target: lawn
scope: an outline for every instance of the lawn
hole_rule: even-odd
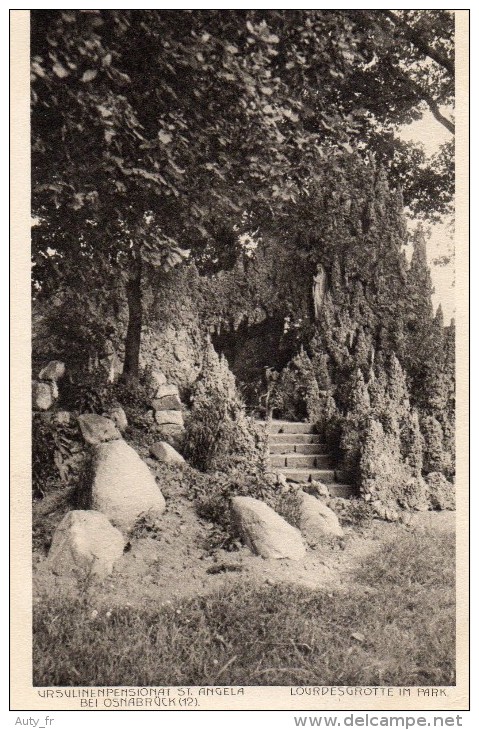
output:
[[[291,584],[258,585],[232,575],[227,589],[158,608],[154,605],[94,610],[89,599],[69,600],[60,596],[46,597],[35,606],[33,672],[35,686],[110,685],[291,685],[450,685],[455,683],[455,548],[452,534],[403,530],[376,546],[375,552],[359,561],[353,578],[336,590],[311,590]]]

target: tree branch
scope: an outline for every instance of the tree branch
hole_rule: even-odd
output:
[[[406,87],[413,91],[416,96],[427,104],[435,119],[439,122],[453,135],[455,134],[455,126],[453,122],[441,113],[438,103],[425,88],[411,78],[407,74],[397,72],[398,80]]]
[[[411,27],[397,16],[390,10],[383,9],[381,12],[398,28],[401,30],[407,40],[413,44],[416,48],[440,65],[449,73],[453,80],[455,76],[455,72],[454,61],[439,51],[435,49],[429,44],[424,35]]]
[[[431,112],[437,121],[439,121],[451,134],[455,135],[455,125],[446,117],[441,113],[437,104],[432,98],[427,95],[424,95],[424,99],[428,105]]]

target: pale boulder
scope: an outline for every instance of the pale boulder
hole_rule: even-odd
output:
[[[89,510],[75,510],[67,513],[56,529],[53,538],[48,557],[48,563],[55,574],[62,575],[75,571],[79,571],[102,578],[111,574],[115,563],[124,554],[125,540],[121,532],[112,526],[106,516],[97,511]]]
[[[73,419],[71,412],[64,410],[60,410],[55,413],[54,420],[58,425],[65,425],[67,426],[71,424]]]
[[[321,543],[325,539],[342,537],[344,533],[339,523],[337,516],[333,511],[317,498],[300,490],[297,495],[299,502],[299,528],[301,533],[308,544],[312,547]]]
[[[114,422],[110,419],[96,414],[83,414],[78,417],[78,421],[83,438],[89,444],[94,446],[103,443],[121,439],[121,434]]]
[[[92,489],[92,506],[107,516],[114,525],[125,531],[131,530],[139,517],[144,514],[149,513],[156,518],[165,511],[165,500],[152,474],[147,466],[132,447],[123,440],[117,440],[97,445],[95,450],[94,467],[94,475]]]
[[[172,466],[183,466],[186,462],[182,455],[177,452],[171,445],[163,441],[161,441],[154,444],[150,447],[150,454],[159,461]]]
[[[251,497],[238,496],[232,498],[231,507],[233,520],[240,535],[247,546],[255,553],[266,559],[279,559],[286,558],[297,560],[304,558],[306,550],[299,531],[287,522],[265,503]]]

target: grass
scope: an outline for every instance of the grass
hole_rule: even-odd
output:
[[[34,682],[35,686],[110,685],[330,685],[454,685],[455,650],[454,603],[455,559],[452,535],[400,531],[393,540],[381,544],[377,552],[362,561],[353,582],[345,592],[312,591],[289,584],[257,587],[231,575],[231,588],[159,609],[127,607],[93,615],[94,606],[85,599],[73,601],[49,596],[36,605],[34,613]]]

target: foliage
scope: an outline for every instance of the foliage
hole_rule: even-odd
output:
[[[299,529],[301,516],[301,500],[297,489],[286,490],[282,490],[279,494],[275,495],[271,505],[289,524]]]
[[[147,415],[151,408],[152,391],[151,375],[148,369],[141,370],[139,378],[132,380],[120,380],[115,383],[108,382],[105,371],[101,369],[96,369],[90,372],[78,370],[70,374],[66,382],[62,384],[61,401],[64,407],[79,414],[84,413],[95,413],[103,416],[117,406],[121,406],[125,411],[129,425],[140,428],[144,428],[150,425]]]
[[[321,402],[318,384],[312,363],[305,350],[301,348],[299,352],[281,372],[275,381],[269,403],[272,410],[279,417],[289,420],[307,420],[314,423],[319,420],[321,412]]]
[[[443,154],[427,166],[420,152],[394,138],[394,127],[419,117],[424,102],[444,124],[439,108],[453,100],[453,18],[449,11],[342,11],[306,10],[188,11],[129,10],[32,11],[32,178],[34,293],[36,298],[66,291],[79,310],[82,306],[79,295],[102,299],[102,309],[128,308],[128,326],[120,333],[125,345],[125,371],[137,376],[145,290],[162,274],[194,256],[207,271],[229,268],[238,253],[240,233],[271,229],[271,221],[302,218],[306,203],[308,218],[314,188],[329,191],[322,166],[329,165],[332,176],[340,174],[341,155],[350,155],[368,164],[372,148],[396,186],[403,185],[408,206],[429,216],[443,212],[453,194],[451,167]],[[87,321],[100,340],[106,320],[96,314]],[[351,205],[347,195],[342,196],[342,205]]]
[[[246,417],[243,404],[236,389],[235,380],[224,357],[218,356],[210,342],[204,358],[202,373],[191,394],[192,406],[186,421],[187,437],[187,447],[186,456],[192,465],[203,471],[212,471],[240,467],[249,475],[264,467],[265,449],[264,436],[252,420]]]
[[[337,503],[338,499],[333,498],[328,501],[328,505],[333,511],[337,512],[341,525],[353,527],[356,530],[366,530],[370,527],[376,513],[369,503],[361,499],[355,499],[341,500],[340,508]]]
[[[84,455],[78,427],[76,423],[70,424],[60,423],[52,418],[47,418],[42,414],[34,414],[32,425],[32,484],[34,496],[42,497],[61,486],[73,483],[77,479],[83,465]]]
[[[385,431],[380,421],[371,419],[368,424],[363,437],[364,442],[360,458],[360,478],[362,495],[369,495],[372,502],[378,501],[383,504],[390,505],[403,498],[406,493],[407,487],[412,480],[410,474],[402,461],[398,442],[393,432]],[[415,502],[410,507],[415,506]]]
[[[429,494],[429,499],[432,509],[437,510],[455,510],[456,505],[455,500],[455,490],[454,485],[445,478],[444,474],[437,472],[431,472],[425,478]]]
[[[421,422],[421,426],[424,442],[424,467],[426,472],[442,472],[447,475],[451,474],[452,465],[451,462],[451,455],[444,449],[444,439],[442,427],[438,420],[433,416],[424,416]]]
[[[240,545],[231,520],[230,501],[233,496],[249,496],[271,503],[275,500],[275,490],[268,481],[259,474],[247,474],[243,469],[234,469],[206,474],[201,473],[193,469],[188,469],[185,474],[188,492],[193,497],[198,515],[203,519],[213,523],[213,530],[208,537],[208,549],[213,550],[219,548],[235,551]]]

